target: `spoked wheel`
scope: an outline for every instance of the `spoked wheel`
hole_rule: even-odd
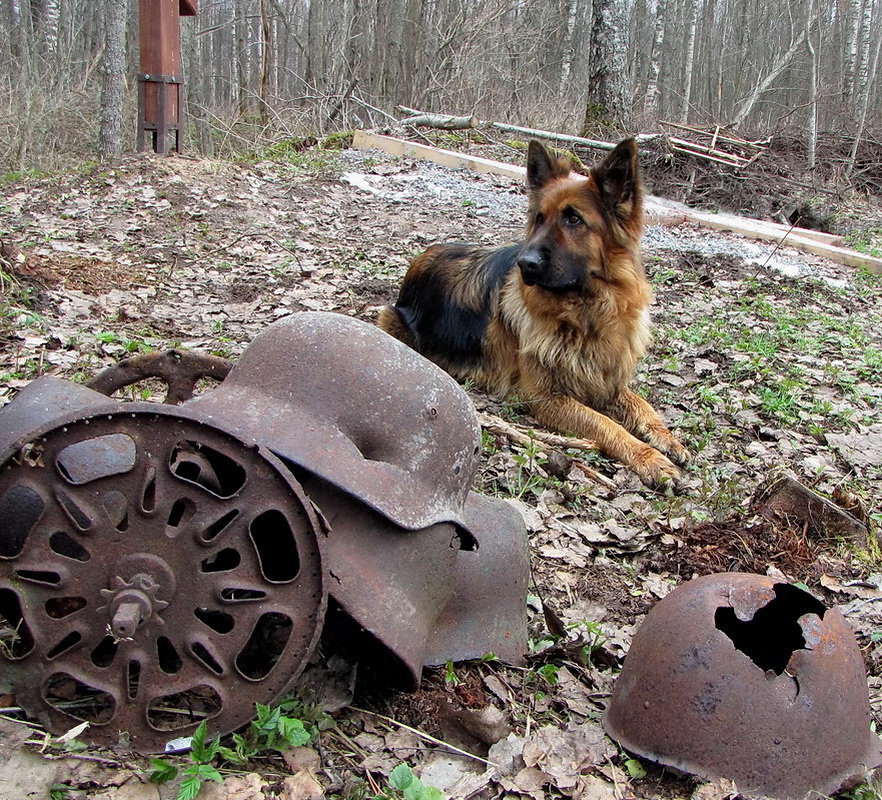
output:
[[[129,357],[103,370],[86,384],[90,388],[109,396],[124,387],[155,377],[167,385],[167,393],[163,403],[175,405],[191,398],[200,379],[205,378],[222,381],[232,368],[232,362],[216,356],[195,352],[172,349],[167,351],[150,353]]]
[[[187,735],[205,718],[212,732],[230,732],[253,717],[254,702],[269,703],[299,674],[315,647],[325,608],[316,520],[299,485],[271,453],[167,408],[132,403],[122,412],[77,419],[42,433],[0,468],[0,672],[22,706],[58,733],[86,720],[91,723],[83,738],[106,745],[126,744],[143,751],[161,751],[168,740]]]

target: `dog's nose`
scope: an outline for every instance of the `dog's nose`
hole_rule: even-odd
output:
[[[542,272],[544,265],[544,259],[541,253],[534,250],[527,250],[519,255],[517,262],[523,276],[528,283],[532,283],[531,278],[535,279]]]

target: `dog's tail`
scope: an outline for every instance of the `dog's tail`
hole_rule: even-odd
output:
[[[377,320],[377,324],[382,330],[415,349],[415,340],[412,331],[396,308],[392,306],[385,306],[380,311]]]

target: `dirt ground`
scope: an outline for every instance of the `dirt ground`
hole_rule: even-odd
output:
[[[745,570],[800,584],[843,612],[855,631],[867,665],[873,718],[882,723],[882,579],[878,538],[882,525],[882,278],[796,252],[685,225],[647,230],[644,257],[655,291],[655,340],[636,382],[694,454],[681,494],[659,494],[646,489],[624,468],[594,453],[572,453],[608,479],[600,484],[573,467],[487,434],[475,490],[509,499],[522,511],[530,536],[533,585],[528,599],[532,655],[524,669],[486,661],[427,671],[420,692],[401,695],[370,684],[327,701],[311,767],[291,756],[264,754],[241,766],[217,761],[226,784],[206,783],[200,796],[236,799],[372,796],[389,789],[389,774],[406,761],[425,783],[452,797],[682,798],[727,796],[732,788],[719,783],[700,789],[697,781],[633,759],[603,734],[599,720],[636,628],[650,608],[676,585],[697,575]],[[518,240],[527,199],[521,186],[506,179],[460,172],[373,152],[313,150],[244,163],[141,156],[79,173],[9,182],[0,198],[0,403],[38,376],[55,375],[81,382],[126,355],[175,346],[235,358],[255,334],[286,314],[303,310],[334,311],[373,321],[379,307],[393,300],[408,259],[432,242],[454,239],[497,245]],[[0,730],[0,784],[27,773],[32,797],[176,798],[180,779],[152,785],[149,759],[92,748],[71,752],[22,722],[11,697]],[[759,489],[786,475],[850,510],[853,534],[793,514],[762,517]],[[530,421],[518,407],[472,392],[476,406],[529,428]],[[480,758],[459,756],[426,736],[457,745]]]

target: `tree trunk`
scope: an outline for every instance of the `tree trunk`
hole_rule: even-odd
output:
[[[860,27],[862,16],[862,5],[870,5],[870,0],[849,0],[849,18],[850,24],[845,63],[843,73],[843,94],[846,100],[850,99],[854,91],[854,86],[857,64]]]
[[[563,43],[563,56],[561,64],[560,75],[558,90],[558,97],[562,99],[565,95],[569,85],[575,51],[574,42],[574,35],[576,16],[578,5],[578,0],[567,0],[565,39]]]
[[[657,0],[654,24],[654,33],[650,58],[649,75],[646,93],[644,101],[644,111],[647,117],[652,123],[658,119],[660,61],[664,40],[667,5],[667,0]]]
[[[267,0],[260,0],[259,5],[261,27],[260,52],[260,67],[258,83],[259,116],[262,123],[267,124],[269,107],[268,96],[268,89],[271,67],[271,33],[267,7]]]
[[[846,171],[846,179],[850,178],[856,162],[857,152],[865,127],[869,108],[872,82],[868,76],[872,75],[875,79],[880,66],[880,50],[882,50],[882,35],[878,36],[876,44],[875,53],[872,58],[872,70],[868,72],[867,82],[861,86],[861,95],[859,99],[861,106],[860,119],[851,151]],[[869,52],[867,60],[869,63]]]
[[[695,60],[696,34],[701,0],[692,0],[690,8],[690,16],[688,22],[688,30],[686,42],[686,55],[684,81],[684,85],[679,116],[679,121],[684,124],[688,122],[689,110],[689,103],[693,80],[693,72]]]
[[[99,156],[104,159],[121,156],[123,150],[122,131],[125,70],[125,38],[128,8],[126,0],[108,0],[105,9],[105,30],[106,42],[101,66],[102,80],[99,141]]]
[[[871,57],[871,38],[870,34],[872,21],[873,4],[872,0],[864,0],[861,26],[860,47],[860,64],[857,76],[857,85],[860,97],[863,97],[869,81],[869,65]]]
[[[591,58],[588,95],[581,135],[603,131],[628,131],[631,125],[630,77],[628,67],[628,46],[624,0],[593,0],[592,15]]]
[[[802,47],[806,37],[806,28],[803,29],[786,52],[779,56],[768,73],[756,86],[750,96],[746,99],[737,113],[732,123],[735,127],[739,127],[747,119],[760,97],[766,92],[777,77],[784,71],[798,50]]]
[[[807,150],[807,160],[809,169],[814,170],[816,165],[817,130],[818,126],[818,57],[816,49],[812,41],[812,31],[814,15],[813,11],[814,5],[813,0],[809,0],[809,6],[805,41],[810,60],[809,93],[809,110],[807,128],[808,145]]]

